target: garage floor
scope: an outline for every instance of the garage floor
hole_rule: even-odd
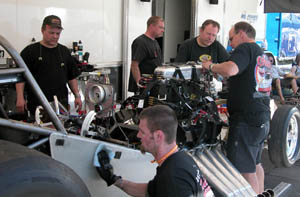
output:
[[[265,171],[265,188],[275,188],[279,183],[283,182],[292,184],[292,186],[288,193],[287,197],[300,197],[300,160],[297,161],[292,167],[288,168],[275,168],[275,166],[270,162],[267,150],[265,148],[262,157],[262,163],[264,167]]]

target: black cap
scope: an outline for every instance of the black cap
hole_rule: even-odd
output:
[[[46,16],[43,21],[43,25],[41,26],[46,27],[44,26],[48,25],[55,28],[63,29],[62,25],[61,24],[61,20],[58,16],[54,15],[48,15],[50,16]]]

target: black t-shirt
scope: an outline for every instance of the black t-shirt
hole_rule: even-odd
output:
[[[157,173],[153,180],[148,183],[148,192],[149,196],[154,197],[199,197],[211,190],[206,181],[201,175],[200,170],[197,165],[191,157],[184,151],[180,151],[168,157],[160,167],[157,167]]]
[[[156,67],[157,67],[162,65],[162,56],[160,47],[157,41],[150,38],[143,34],[134,40],[131,47],[132,51],[132,61],[136,61],[139,62],[139,67],[141,75],[142,74],[153,74]],[[129,85],[129,91],[133,92],[137,91],[137,88],[136,83],[133,77],[132,73],[130,74]]]
[[[271,88],[272,79],[271,74],[271,66],[268,62],[266,54],[264,55],[260,47],[255,43],[243,43],[238,46],[233,52],[229,59],[237,64],[239,70],[238,74],[229,78],[229,96],[227,102],[228,110],[230,114],[230,118],[234,120],[241,120],[245,121],[249,124],[255,126],[259,126],[264,123],[270,119],[270,109],[269,104],[270,102],[269,95]]]
[[[212,62],[215,63],[221,63],[228,60],[229,56],[229,55],[223,46],[217,41],[213,42],[210,46],[206,47],[202,47],[198,45],[197,40],[197,38],[193,38],[184,42],[180,47],[176,57],[175,62],[185,63],[188,61],[193,61],[198,62],[201,55],[207,55],[211,56]]]
[[[58,44],[57,47],[51,48],[45,47],[39,43],[35,43],[26,47],[22,50],[21,55],[24,61],[28,67],[49,102],[53,101],[53,97],[55,94],[60,102],[67,103],[68,96],[68,92],[66,84],[69,80],[76,78],[80,73],[73,58],[71,56],[69,51],[65,46]],[[26,87],[28,98],[28,102],[29,108],[34,109],[39,103],[36,97],[33,93],[31,89]]]

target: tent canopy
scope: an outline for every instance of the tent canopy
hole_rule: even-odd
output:
[[[300,0],[264,0],[264,12],[267,13],[300,13]]]

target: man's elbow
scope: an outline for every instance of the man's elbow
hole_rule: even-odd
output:
[[[238,67],[235,63],[231,62],[227,62],[229,63],[226,70],[225,70],[223,75],[226,77],[228,77],[232,76],[237,75],[239,71]]]
[[[227,75],[228,77],[233,76],[238,74],[238,69],[236,68],[232,68],[228,70]]]

